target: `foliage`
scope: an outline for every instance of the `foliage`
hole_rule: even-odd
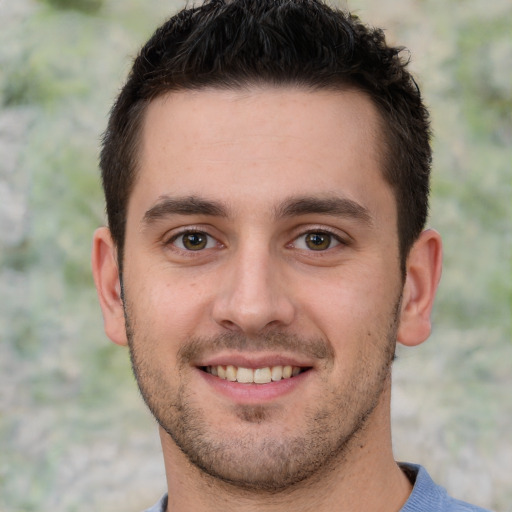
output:
[[[96,13],[102,6],[104,2],[103,0],[41,0],[53,7],[57,9],[71,9],[81,11],[87,13]]]

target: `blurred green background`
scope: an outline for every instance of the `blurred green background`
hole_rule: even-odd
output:
[[[138,49],[159,23],[183,5],[184,1],[130,0],[0,0],[0,511],[139,511],[156,501],[165,488],[157,430],[139,397],[130,372],[127,352],[106,340],[92,282],[89,259],[93,228],[105,222],[97,166],[99,141],[113,100]],[[428,342],[417,348],[401,350],[395,368],[393,404],[394,444],[398,459],[421,463],[457,497],[503,512],[512,510],[512,155],[512,3],[508,0],[389,0],[352,0],[342,3],[368,23],[384,27],[390,41],[409,47],[412,66],[432,111],[435,155],[431,224],[444,235],[445,268],[434,316],[434,333]]]

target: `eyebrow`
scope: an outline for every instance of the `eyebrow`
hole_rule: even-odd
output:
[[[368,209],[362,205],[350,199],[336,196],[324,197],[306,196],[302,197],[293,197],[284,201],[274,209],[274,215],[276,219],[312,214],[318,214],[352,218],[363,222],[368,225],[373,225],[372,217]],[[228,218],[228,210],[226,206],[219,202],[201,198],[197,196],[175,197],[165,195],[160,197],[157,203],[146,211],[143,218],[143,224],[148,225],[172,215],[201,215]]]
[[[275,212],[276,218],[282,218],[312,214],[320,214],[352,218],[361,221],[370,226],[373,224],[371,215],[369,210],[359,203],[344,197],[333,196],[331,197],[306,197],[292,198],[287,200],[278,207]]]
[[[203,199],[196,196],[180,197],[175,198],[167,196],[161,196],[156,204],[146,211],[143,218],[143,223],[147,225],[171,215],[202,215],[222,217],[227,217],[227,210],[222,204],[217,202]]]

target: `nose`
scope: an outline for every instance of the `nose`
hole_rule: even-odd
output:
[[[221,277],[222,281],[213,308],[213,316],[216,323],[229,330],[241,332],[247,335],[255,335],[270,327],[277,328],[284,328],[292,323],[295,313],[295,308],[287,290],[282,266],[286,263],[271,255],[268,249],[254,245],[239,248],[227,262]]]

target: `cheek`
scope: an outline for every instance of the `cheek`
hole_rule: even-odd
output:
[[[340,330],[347,330],[350,326],[364,329],[365,324],[371,324],[373,319],[377,318],[388,310],[388,305],[395,293],[391,282],[383,277],[384,273],[371,272],[364,269],[342,268],[338,272],[320,277],[316,276],[302,276],[300,290],[296,293],[300,295],[299,302],[303,310],[326,328],[337,326]]]
[[[198,279],[185,279],[175,275],[166,276],[166,272],[157,272],[140,276],[137,284],[132,291],[136,309],[135,314],[139,325],[144,324],[144,329],[157,345],[160,342],[165,343],[166,347],[175,345],[179,341],[197,335],[203,324],[209,308],[210,299],[205,292],[205,284]]]
[[[334,349],[337,365],[345,368],[355,360],[371,360],[373,354],[388,343],[388,335],[393,326],[394,310],[399,294],[395,281],[388,278],[385,273],[366,272],[362,270],[358,272],[353,269],[348,270],[331,277],[320,285],[318,280],[311,278],[309,283],[303,280],[304,289],[316,290],[315,293],[301,293],[300,302],[304,321],[329,341]]]

